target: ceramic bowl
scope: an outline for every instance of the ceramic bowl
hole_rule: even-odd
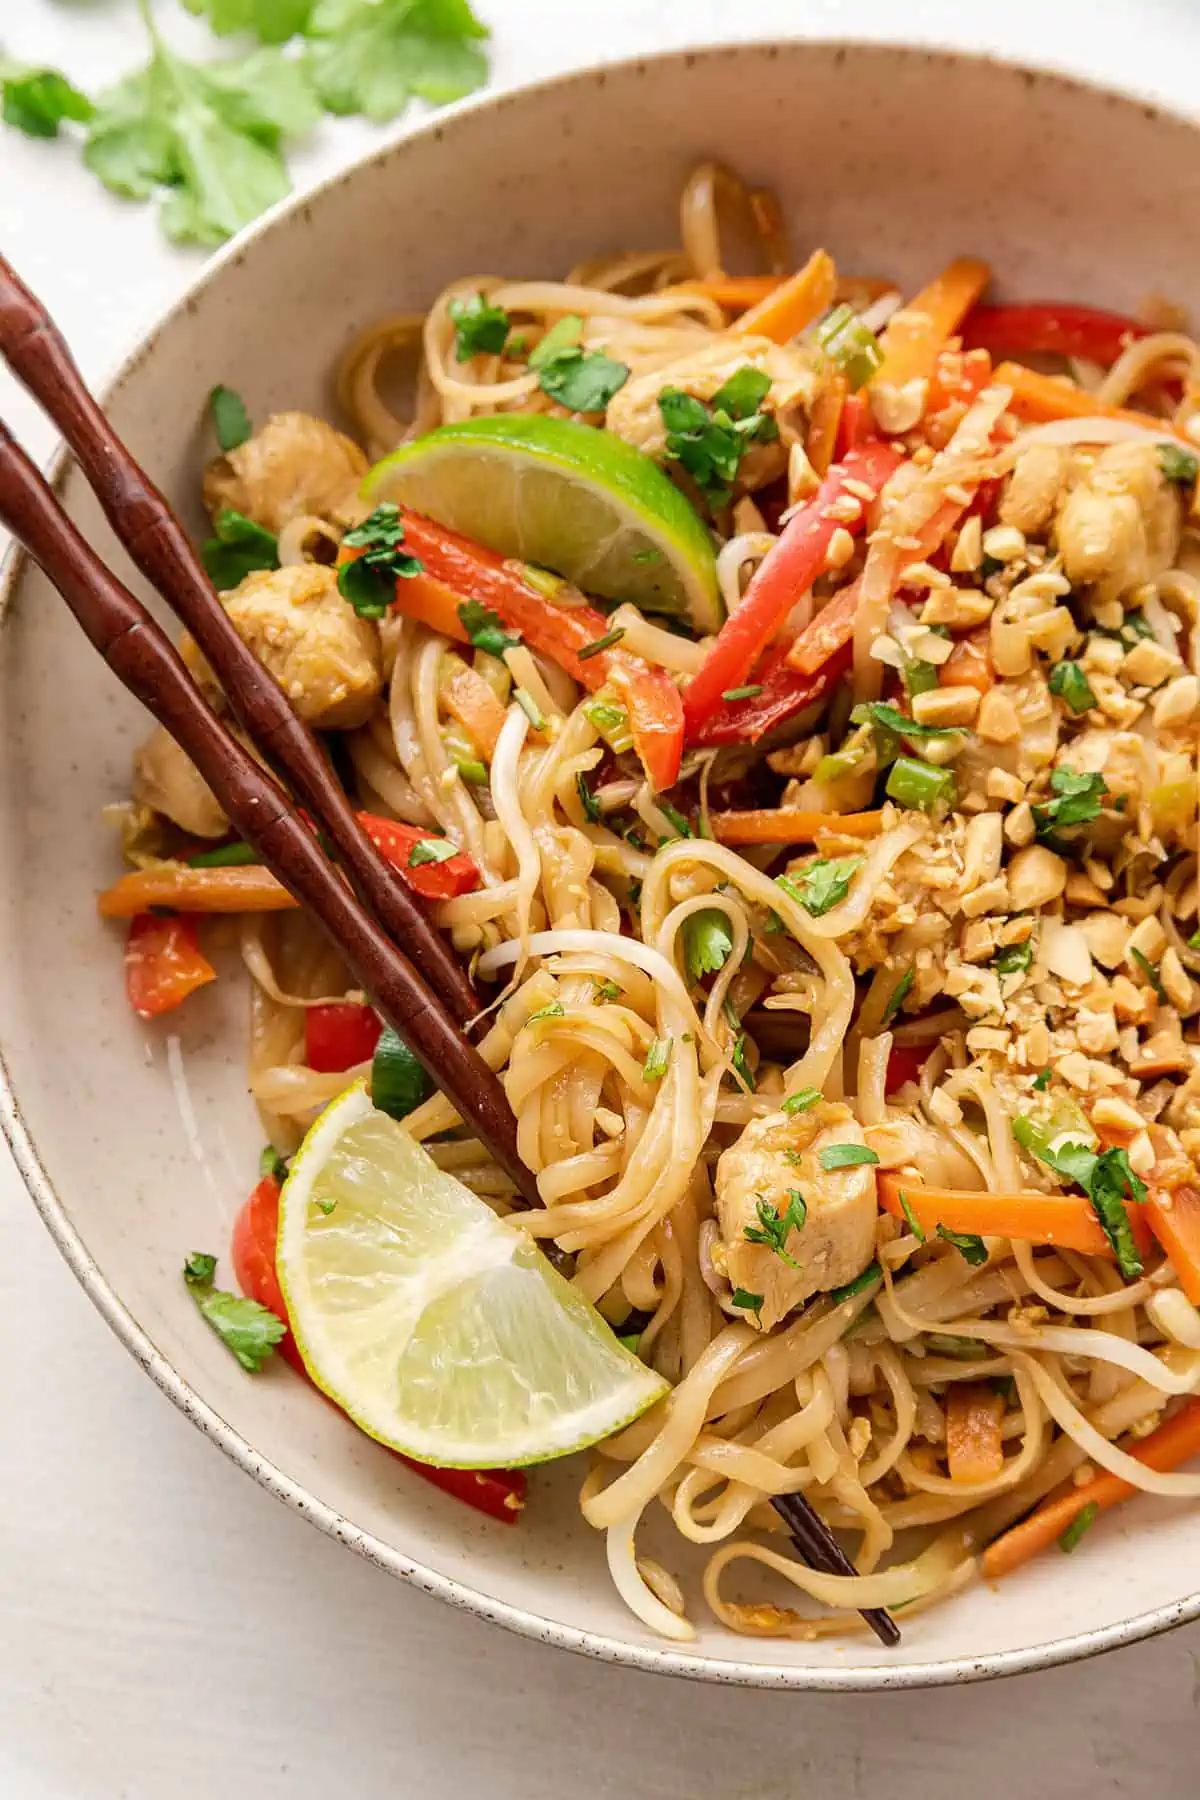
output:
[[[1200,1515],[1141,1500],[1106,1522],[1103,1547],[1047,1557],[996,1591],[982,1585],[909,1625],[895,1653],[866,1638],[817,1644],[736,1637],[704,1624],[693,1648],[657,1641],[623,1609],[607,1576],[601,1539],[577,1515],[578,1466],[534,1474],[532,1500],[518,1529],[493,1526],[437,1494],[353,1428],[283,1365],[249,1379],[202,1322],[179,1281],[182,1258],[196,1247],[225,1251],[235,1210],[253,1182],[260,1139],[244,1082],[245,991],[236,980],[218,982],[159,1029],[142,1028],[123,1003],[119,934],[96,919],[92,895],[117,872],[115,847],[99,811],[126,791],[130,754],[147,720],[103,669],[44,580],[18,562],[9,571],[0,686],[5,732],[0,761],[0,964],[6,1129],[34,1199],[72,1268],[122,1341],[198,1427],[272,1492],[381,1567],[465,1608],[545,1641],[642,1668],[767,1687],[866,1688],[958,1681],[1052,1664],[1128,1642],[1199,1614]],[[204,396],[218,380],[241,390],[255,416],[286,407],[329,409],[328,371],[348,337],[377,315],[424,306],[450,278],[472,271],[556,275],[589,252],[676,242],[679,187],[696,159],[716,155],[779,192],[797,252],[826,243],[846,268],[891,275],[910,290],[955,252],[986,254],[1012,296],[1078,298],[1128,310],[1150,289],[1189,301],[1200,287],[1200,248],[1182,225],[1200,191],[1200,130],[1143,105],[1061,79],[967,57],[885,47],[796,43],[671,55],[576,75],[447,113],[274,214],[215,260],[128,360],[106,394],[117,431],[196,526]],[[81,480],[59,468],[65,503],[111,563],[130,573]]]

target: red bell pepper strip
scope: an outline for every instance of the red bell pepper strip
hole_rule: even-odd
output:
[[[382,1031],[382,1022],[370,1005],[354,1002],[336,1002],[307,1008],[305,1018],[305,1062],[316,1072],[331,1073],[346,1071],[370,1060]]]
[[[419,843],[440,842],[430,831],[360,811],[358,818],[365,832],[385,859],[401,874],[407,885],[424,898],[434,900],[450,899],[474,890],[480,886],[479,870],[467,852],[460,851],[443,861],[411,861],[414,849]]]
[[[683,745],[683,707],[678,690],[665,672],[615,644],[597,652],[590,647],[608,637],[611,627],[606,615],[579,601],[578,591],[563,583],[559,598],[548,598],[542,586],[527,578],[525,565],[492,552],[416,513],[402,512],[406,548],[423,563],[420,574],[397,580],[397,609],[462,642],[469,638],[458,616],[458,605],[473,599],[496,613],[504,625],[519,632],[532,649],[552,659],[583,687],[593,692],[610,683],[623,693],[636,749],[656,789],[672,786],[677,777]]]
[[[925,410],[927,419],[953,404],[970,405],[988,385],[992,378],[991,358],[985,349],[976,349],[969,351],[945,350],[939,356],[927,398]]]
[[[1135,320],[1089,306],[1069,304],[975,306],[963,323],[962,338],[964,350],[986,349],[991,355],[1057,354],[1069,358],[1081,358],[1107,367],[1116,361],[1128,344],[1149,334],[1151,328]]]
[[[699,746],[754,743],[826,695],[848,667],[852,652],[847,642],[811,674],[801,674],[790,667],[787,660],[791,642],[770,646],[754,671],[751,684],[761,686],[762,692],[743,701],[722,701],[688,740]]]
[[[847,396],[842,408],[834,452],[835,460],[840,463],[845,460],[850,451],[879,436],[869,402],[864,392]]]
[[[786,620],[791,609],[825,570],[827,552],[835,530],[862,531],[866,519],[860,502],[856,519],[842,520],[830,508],[842,497],[860,499],[847,489],[848,480],[863,484],[876,496],[903,459],[893,447],[880,441],[861,445],[832,467],[811,499],[788,523],[780,539],[757,569],[739,606],[728,618],[700,669],[684,691],[684,718],[689,742],[719,705],[724,692],[745,683],[757,659]]]
[[[162,916],[141,910],[132,916],[127,936],[124,956],[126,991],[134,1011],[144,1020],[156,1017],[177,1007],[190,993],[216,979],[216,972],[199,948],[194,920],[185,914]]]
[[[919,1081],[924,1064],[937,1046],[934,1041],[927,1044],[895,1044],[890,1053],[885,1078],[885,1091],[888,1097],[908,1081]]]
[[[280,1187],[273,1177],[263,1177],[240,1212],[233,1230],[232,1259],[236,1277],[243,1292],[287,1322],[288,1314],[275,1267]],[[422,1463],[395,1452],[401,1462],[442,1490],[502,1523],[515,1524],[525,1501],[527,1484],[522,1471],[445,1469]],[[280,1352],[301,1374],[309,1377],[290,1330],[278,1346]]]

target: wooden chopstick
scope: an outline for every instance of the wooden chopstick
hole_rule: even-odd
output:
[[[807,1564],[824,1573],[855,1577],[858,1572],[824,1521],[805,1497],[798,1494],[773,1496],[773,1504],[787,1525],[794,1544]],[[882,1608],[862,1609],[862,1617],[885,1647],[894,1648],[901,1640],[901,1633],[890,1613]]]
[[[150,615],[89,547],[24,452],[0,422],[0,520],[40,566],[119,680],[171,733],[207,781],[228,817],[281,881],[318,920],[386,1021],[400,1034],[512,1181],[527,1204],[540,1205],[534,1179],[518,1154],[515,1121],[500,1082],[410,962],[347,886],[282,788],[237,741],[203,697],[174,648]]]
[[[462,1025],[481,1009],[469,979],[442,937],[360,827],[346,794],[331,772],[315,737],[227,617],[184,529],[166,501],[117,436],[88,389],[63,337],[48,313],[0,255],[0,356],[57,425],[131,559],[190,631],[217,676],[235,716],[266,759],[322,827],[346,868],[361,898]]]

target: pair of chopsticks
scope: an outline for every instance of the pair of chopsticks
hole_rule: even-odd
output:
[[[230,622],[178,518],[105,419],[49,314],[0,255],[0,355],[61,431],[122,544],[136,565],[194,637],[220,683],[235,716],[278,779],[273,779],[233,736],[201,693],[163,631],[88,545],[32,463],[0,420],[0,520],[48,577],[114,674],[171,734],[203,775],[228,818],[295,898],[315,916],[387,1023],[399,1033],[516,1187],[522,1204],[540,1205],[534,1178],[518,1154],[516,1123],[499,1080],[461,1030],[479,1009],[473,989],[447,945],[362,829],[314,736]],[[805,1562],[827,1573],[856,1573],[828,1528],[802,1495],[774,1499]],[[285,782],[332,845],[350,882],[345,881],[284,789]],[[873,1609],[863,1615],[884,1645],[897,1644],[900,1634],[887,1612]]]

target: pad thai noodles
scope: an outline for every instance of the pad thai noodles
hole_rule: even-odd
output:
[[[338,424],[291,411],[251,424],[238,394],[214,390],[207,562],[230,619],[323,742],[366,828],[461,958],[481,998],[474,1039],[502,1080],[543,1206],[516,1212],[512,1186],[349,979],[335,952],[231,828],[200,776],[162,730],[136,752],[131,799],[114,808],[129,869],[101,898],[101,912],[128,920],[128,995],[142,1018],[163,1014],[213,978],[213,937],[234,937],[251,980],[249,1086],[271,1146],[233,1247],[243,1290],[285,1321],[274,1261],[280,1178],[322,1109],[357,1081],[459,1182],[535,1241],[669,1393],[591,1451],[580,1498],[625,1603],[649,1628],[682,1641],[707,1617],[736,1632],[797,1638],[862,1630],[861,1607],[922,1608],[1079,1542],[1099,1513],[1130,1494],[1200,1499],[1200,1298],[1200,938],[1196,763],[1200,689],[1200,348],[1164,299],[1132,319],[1078,303],[991,304],[987,263],[959,257],[916,292],[817,248],[794,261],[774,198],[707,164],[686,184],[679,248],[597,255],[556,280],[465,274],[420,313],[380,319],[350,343],[331,381]],[[772,1498],[803,1494],[851,1552],[856,1576],[822,1574],[797,1559]],[[526,1478],[517,1471],[429,1471],[497,1518],[517,1516]],[[185,639],[183,658],[210,693],[214,678]]]

